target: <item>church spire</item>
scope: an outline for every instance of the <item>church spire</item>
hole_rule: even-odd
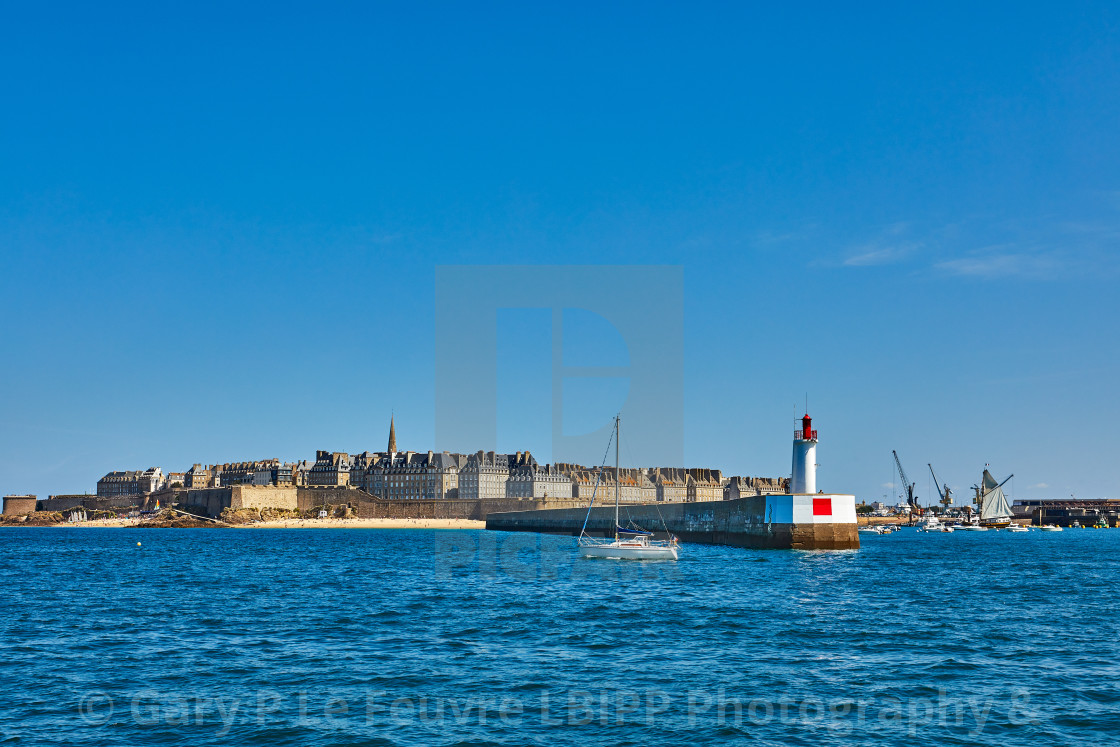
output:
[[[391,415],[390,433],[389,431],[388,452],[393,453],[397,452],[397,447],[395,433],[395,428],[394,419]]]

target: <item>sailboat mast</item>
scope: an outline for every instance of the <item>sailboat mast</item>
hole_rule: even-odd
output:
[[[616,449],[615,472],[615,528],[614,532],[616,541],[618,540],[619,512],[619,486],[620,482],[619,467],[619,444],[620,416],[616,414],[616,430],[615,439]]]

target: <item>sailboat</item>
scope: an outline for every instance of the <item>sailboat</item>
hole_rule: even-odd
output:
[[[1011,525],[1012,512],[1002,487],[1013,475],[998,484],[986,468],[983,473],[981,486],[974,486],[980,508],[979,526],[990,528],[1005,528]]]
[[[654,540],[651,532],[639,529],[623,529],[619,524],[619,443],[620,417],[616,415],[614,436],[615,446],[615,507],[613,539],[592,537],[586,534],[587,517],[578,540],[580,557],[588,557],[618,559],[653,559],[678,560],[679,546],[675,538],[667,540]],[[594,492],[588,510],[588,519],[594,500]]]

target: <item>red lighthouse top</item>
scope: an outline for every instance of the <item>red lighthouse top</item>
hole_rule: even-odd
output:
[[[802,430],[795,430],[795,440],[815,440],[817,437],[817,431],[812,429],[812,418],[806,413],[802,419]]]

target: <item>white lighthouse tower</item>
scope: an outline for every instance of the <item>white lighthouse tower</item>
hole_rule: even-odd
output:
[[[815,454],[817,442],[817,431],[813,430],[811,417],[806,413],[802,419],[802,428],[795,431],[793,446],[792,468],[790,488],[790,494],[813,494],[817,493],[816,482],[816,469]]]

